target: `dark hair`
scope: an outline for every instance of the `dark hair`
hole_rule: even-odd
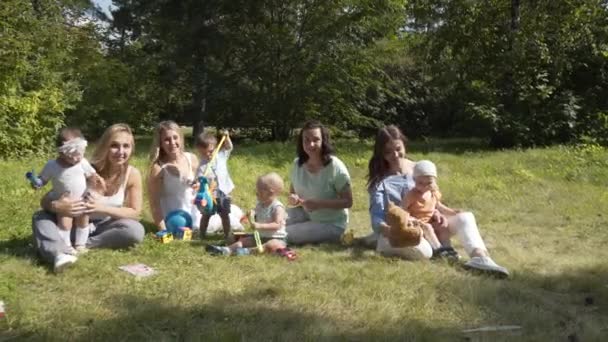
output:
[[[314,120],[310,120],[305,123],[300,131],[297,143],[297,147],[298,165],[301,166],[307,161],[309,157],[304,150],[303,143],[303,137],[304,131],[314,129],[320,129],[321,133],[322,140],[321,149],[321,156],[324,166],[329,164],[331,160],[331,157],[334,153],[334,148],[331,143],[330,138],[329,130],[323,125],[318,121]]]
[[[83,136],[81,130],[77,128],[73,127],[65,127],[60,129],[57,135],[56,140],[56,147],[59,147],[63,145],[63,143],[74,138],[83,138]]]
[[[399,128],[393,125],[389,125],[379,129],[376,136],[373,154],[368,165],[368,179],[367,184],[368,190],[372,190],[374,186],[387,176],[389,166],[384,157],[384,148],[389,141],[396,140],[401,140],[406,148],[407,142],[407,138],[401,131]]]
[[[212,133],[208,132],[203,132],[198,135],[195,143],[197,147],[207,148],[211,143],[213,143],[217,144],[217,138]]]

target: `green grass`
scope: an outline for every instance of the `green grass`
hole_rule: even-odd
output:
[[[81,257],[76,267],[58,276],[37,260],[32,249],[30,219],[41,195],[29,189],[22,175],[30,168],[41,169],[45,158],[0,163],[0,299],[6,303],[8,319],[0,322],[0,340],[162,340],[415,340],[428,341],[497,340],[598,341],[608,334],[608,219],[608,151],[597,148],[558,147],[520,151],[489,151],[477,146],[443,141],[412,145],[412,158],[429,158],[439,165],[441,191],[449,205],[473,210],[493,258],[511,270],[512,278],[504,281],[473,274],[443,263],[406,261],[379,257],[374,252],[326,245],[298,248],[299,260],[292,263],[274,256],[217,258],[206,255],[200,242],[161,245],[148,238],[142,245],[127,251],[97,250]],[[294,153],[294,146],[276,143],[247,146],[237,145],[229,166],[237,187],[234,194],[235,203],[246,209],[254,204],[254,182],[257,175],[274,169],[286,178]],[[368,201],[364,186],[367,161],[371,152],[370,142],[343,141],[338,145],[339,157],[348,165],[353,180],[354,202],[350,225],[359,236],[369,232]],[[145,263],[160,271],[156,276],[139,280],[117,269],[123,264]],[[463,334],[460,330],[488,325],[514,325],[524,327],[518,335],[511,333]],[[142,171],[146,171],[145,146],[140,146],[134,162]],[[147,207],[144,219],[149,225],[150,215]]]

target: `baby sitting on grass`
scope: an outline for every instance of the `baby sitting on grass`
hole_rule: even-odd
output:
[[[259,233],[264,252],[286,252],[286,240],[287,234],[285,228],[287,215],[284,205],[277,199],[282,192],[284,187],[283,179],[277,174],[273,172],[259,177],[256,184],[256,194],[258,201],[254,213],[255,221],[250,223]],[[256,244],[253,236],[249,236],[240,239],[236,242],[228,246],[207,245],[206,251],[214,255],[248,255],[252,253],[256,250]]]
[[[442,214],[449,216],[455,215],[459,212],[450,208],[441,203],[441,194],[436,183],[437,175],[437,170],[435,164],[427,160],[423,160],[416,163],[413,170],[413,175],[415,183],[415,187],[406,194],[403,200],[403,208],[410,213],[410,215],[422,223],[424,237],[429,243],[433,249],[433,258],[446,258],[452,260],[458,260],[460,255],[450,246],[442,246],[431,224],[431,219],[436,209]]]

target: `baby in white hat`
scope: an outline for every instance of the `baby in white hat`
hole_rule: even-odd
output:
[[[444,205],[440,202],[441,196],[436,182],[437,178],[437,169],[433,162],[427,160],[423,160],[416,163],[413,170],[413,176],[415,183],[415,187],[406,194],[403,200],[403,208],[410,213],[410,216],[416,219],[424,224],[423,235],[433,249],[433,257],[444,257],[457,260],[459,258],[458,254],[452,247],[448,246],[443,247],[439,241],[431,224],[431,220],[434,212],[438,210],[449,215],[456,215],[458,212]]]

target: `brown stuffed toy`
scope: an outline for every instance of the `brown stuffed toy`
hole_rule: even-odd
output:
[[[418,245],[420,242],[423,234],[419,221],[409,221],[409,213],[400,207],[389,201],[389,203],[386,214],[386,221],[390,228],[388,239],[391,246],[400,248],[403,247],[409,247]]]

